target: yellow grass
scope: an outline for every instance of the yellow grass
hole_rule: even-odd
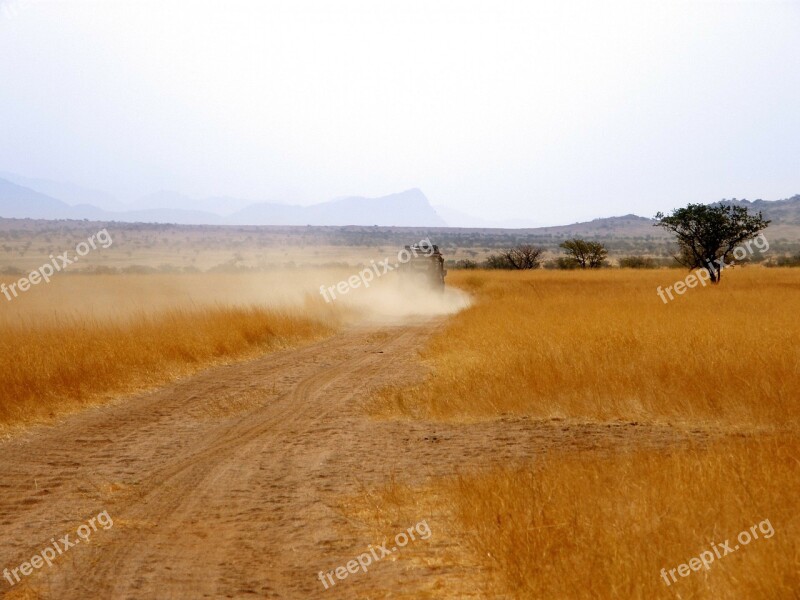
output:
[[[477,301],[471,308],[458,315],[433,341],[424,354],[433,367],[433,376],[424,386],[409,390],[389,390],[374,411],[387,415],[449,419],[491,417],[506,413],[548,417],[651,420],[691,422],[706,421],[769,426],[797,423],[800,385],[800,271],[753,268],[727,272],[720,287],[690,289],[666,306],[656,294],[656,287],[669,285],[686,273],[674,270],[653,271],[549,272],[510,273],[504,272],[455,273],[449,281],[472,292]]]
[[[796,499],[800,490],[800,466],[796,460],[800,443],[793,441],[725,442],[704,450],[683,450],[668,454],[644,451],[606,458],[589,455],[560,458],[518,471],[500,471],[487,476],[465,477],[455,485],[456,513],[462,530],[475,533],[468,538],[476,555],[482,557],[495,587],[521,597],[640,597],[790,598],[800,587],[800,524],[796,512]],[[763,530],[776,532],[768,539],[761,536],[686,578],[676,571],[674,581],[668,572],[727,539],[734,550],[738,533],[766,520]],[[660,571],[665,568],[668,586]]]
[[[532,447],[530,461],[478,471],[465,460],[458,475],[413,488],[393,483],[369,496],[360,514],[371,514],[375,526],[430,515],[431,529],[451,548],[447,562],[467,584],[449,583],[440,597],[462,596],[475,589],[475,597],[552,598],[794,598],[800,588],[800,520],[796,514],[800,488],[800,439],[797,434],[800,387],[800,271],[751,268],[727,272],[721,287],[691,289],[665,306],[655,291],[686,275],[677,271],[565,273],[456,273],[449,281],[473,293],[474,306],[453,318],[423,353],[433,372],[421,386],[384,391],[370,409],[382,416],[455,421],[494,418],[507,413],[543,418],[594,420],[636,419],[728,434],[704,445],[682,442],[662,450],[638,445],[629,437],[618,451],[550,452]],[[767,520],[775,532],[715,561],[711,567],[666,584],[660,569],[675,569],[727,539],[733,549],[738,533]]]
[[[44,421],[87,405],[104,401],[118,395],[157,385],[216,363],[238,359],[283,348],[331,334],[337,325],[337,315],[320,299],[310,299],[291,310],[263,305],[217,305],[213,299],[218,298],[213,277],[205,276],[212,302],[204,302],[201,294],[196,294],[189,300],[176,292],[176,284],[163,277],[120,276],[108,277],[76,276],[53,281],[46,290],[31,290],[30,297],[19,297],[0,316],[0,427]],[[46,300],[52,305],[49,313],[45,309]],[[199,281],[194,281],[194,289],[200,289]],[[113,299],[115,294],[121,299],[117,304]],[[144,310],[148,302],[155,308]]]
[[[507,468],[435,481],[426,487],[413,489],[391,484],[373,499],[373,525],[382,532],[390,531],[384,521],[400,523],[428,516],[435,537],[446,539],[450,549],[449,567],[459,569],[459,581],[449,581],[439,597],[462,597],[464,589],[477,589],[479,598],[795,598],[800,582],[800,522],[796,510],[800,484],[800,444],[796,438],[771,437],[763,440],[728,439],[704,448],[681,447],[666,453],[652,450],[606,455],[595,452],[580,454],[558,454],[525,467]],[[722,556],[726,539],[733,552],[684,577],[676,570],[674,582],[668,573],[715,546]],[[767,520],[762,529],[775,532],[768,540],[764,534],[735,550],[739,533]],[[661,576],[661,569],[666,569],[669,587]]]

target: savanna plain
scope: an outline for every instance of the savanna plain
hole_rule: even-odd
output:
[[[731,269],[719,286],[697,287],[665,305],[655,291],[679,278],[674,270],[529,271],[451,270],[444,294],[413,292],[391,278],[327,303],[316,290],[356,272],[340,267],[260,273],[66,274],[4,305],[0,314],[0,537],[0,569],[20,566],[54,537],[106,509],[116,526],[20,581],[0,579],[0,593],[9,598],[94,597],[124,598],[278,597],[403,598],[796,598],[800,589],[800,443],[797,401],[800,390],[800,270],[753,267]],[[398,534],[423,521],[429,534],[397,547]],[[353,558],[371,553],[370,565],[350,569]],[[379,559],[371,550],[383,544],[395,549]]]

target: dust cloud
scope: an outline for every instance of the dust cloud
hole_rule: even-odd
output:
[[[315,268],[309,267],[240,273],[132,274],[112,274],[108,275],[66,273],[47,284],[34,287],[24,294],[8,302],[0,296],[0,322],[20,326],[67,320],[134,321],[142,315],[151,315],[171,310],[188,310],[219,306],[253,306],[302,313],[348,324],[397,323],[452,314],[469,306],[470,298],[465,292],[447,287],[442,291],[404,281],[395,273],[389,273],[373,281],[368,288],[357,287],[327,302],[320,292],[321,287],[334,286],[359,272],[359,267]]]
[[[340,303],[355,314],[355,320],[362,320],[369,323],[402,323],[408,321],[415,321],[421,318],[450,315],[468,307],[471,301],[469,295],[461,290],[447,287],[442,290],[404,280],[402,277],[389,275],[368,288],[351,289],[346,295],[337,297],[333,302]]]

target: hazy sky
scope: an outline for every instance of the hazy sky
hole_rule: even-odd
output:
[[[800,193],[800,2],[553,2],[389,1],[271,1],[0,0],[0,171],[70,181],[130,197],[169,188],[193,195],[234,195],[260,200],[312,203],[343,195],[381,195],[419,186],[432,201],[486,218],[522,217],[547,224],[634,212],[645,216],[692,201],[712,201],[725,197],[777,199]]]

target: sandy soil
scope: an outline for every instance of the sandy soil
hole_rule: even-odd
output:
[[[104,598],[121,599],[442,597],[445,589],[469,595],[469,584],[455,587],[447,582],[469,581],[468,565],[446,565],[448,535],[436,529],[437,515],[427,515],[433,536],[402,549],[408,557],[419,551],[425,560],[385,560],[325,591],[316,574],[344,564],[378,541],[358,534],[339,507],[341,500],[387,482],[392,475],[401,482],[422,483],[428,477],[452,474],[467,464],[472,468],[529,459],[552,449],[621,449],[627,444],[667,445],[705,434],[630,423],[597,424],[508,418],[486,423],[447,425],[437,423],[369,420],[359,404],[379,386],[416,381],[426,372],[415,351],[443,321],[429,318],[408,324],[353,328],[320,343],[206,371],[156,391],[75,415],[49,427],[37,427],[0,444],[0,568],[15,568],[69,532],[74,542],[76,528],[105,509],[113,517],[114,527],[92,533],[91,542],[79,544],[14,587],[0,578],[0,593],[9,598]]]

